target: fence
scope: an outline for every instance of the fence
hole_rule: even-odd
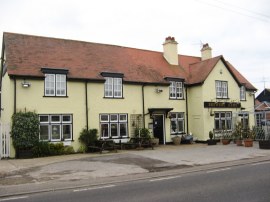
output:
[[[5,158],[11,157],[10,156],[10,124],[6,124],[0,123],[0,159]]]

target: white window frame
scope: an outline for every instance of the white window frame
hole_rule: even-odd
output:
[[[216,81],[216,97],[219,98],[228,98],[228,82],[226,81],[222,81],[218,80],[220,81]]]
[[[240,89],[240,99],[241,101],[245,101],[246,99],[246,90],[245,86],[241,86]]]
[[[123,87],[122,78],[109,77],[105,77],[104,92],[104,96],[108,98],[122,98],[123,96]]]
[[[66,74],[45,74],[45,96],[56,96],[60,97],[63,96],[67,96],[67,87]]]
[[[224,111],[220,111],[222,112],[215,112],[214,119],[214,126],[216,130],[232,130],[232,112]],[[219,123],[219,127],[217,129],[216,125],[216,121],[220,122]],[[226,123],[225,124],[224,128],[222,127],[222,123]],[[222,116],[223,115],[225,116]]]
[[[183,82],[174,81],[170,81],[169,91],[170,97],[170,99],[182,99],[184,98],[183,94],[184,96],[183,91]]]
[[[172,112],[171,115],[170,121],[171,127],[170,125],[171,129],[171,135],[182,134],[185,132],[185,119],[184,112]],[[182,123],[182,125],[183,131],[178,130],[180,129],[179,121],[183,122]],[[175,131],[173,131],[172,126],[172,122],[176,123],[175,124]]]
[[[111,138],[115,138],[128,137],[128,115],[126,114],[118,114],[112,113],[114,114],[100,114],[100,127],[101,131],[100,133],[100,137],[104,139]],[[106,136],[104,135],[104,131],[102,131],[102,125],[107,125],[108,129],[108,135]],[[123,136],[122,137],[120,132],[121,130],[121,125],[125,125],[126,130],[126,134]],[[112,129],[115,125],[116,127],[117,133],[116,135],[112,135]],[[102,117],[108,117],[108,120],[102,120]],[[120,120],[120,117],[123,119]],[[124,120],[123,117],[124,117],[125,117]],[[116,115],[116,120],[115,118]]]
[[[48,117],[48,121],[40,121],[40,127],[43,126],[48,126],[48,138],[47,140],[43,139],[42,140],[40,139],[40,141],[68,141],[73,139],[73,118],[72,114],[40,114],[39,116],[39,120],[41,120],[41,117],[45,117],[46,116]],[[63,128],[65,125],[69,125],[70,127],[70,138],[68,138],[64,139]],[[59,127],[59,129],[60,133],[59,138],[53,138],[53,126],[55,126]],[[56,121],[52,120],[53,115],[54,116],[58,116],[59,118],[60,119]],[[70,117],[69,121],[65,121],[63,117],[66,117],[64,116],[68,116]],[[40,133],[39,136],[40,137]]]

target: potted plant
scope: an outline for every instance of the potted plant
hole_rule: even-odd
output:
[[[247,147],[252,147],[253,145],[253,139],[255,135],[255,134],[254,130],[251,130],[248,128],[243,131],[244,142],[244,146]]]
[[[208,145],[216,145],[216,141],[214,140],[213,139],[214,135],[212,131],[209,131],[209,140],[207,140]]]
[[[173,137],[172,140],[174,145],[180,145],[181,141],[181,137],[177,135],[178,136]]]
[[[227,130],[223,130],[222,132],[222,136],[221,139],[222,137],[221,141],[223,145],[228,145],[230,143],[231,139],[231,134],[229,134]]]
[[[242,135],[242,123],[240,122],[238,122],[235,127],[234,132],[233,130],[233,134],[235,141],[236,145],[239,146],[243,146]]]
[[[270,149],[270,134],[266,135],[265,136],[265,132],[261,126],[259,127],[254,127],[255,135],[256,140],[259,140],[259,148],[262,149]]]

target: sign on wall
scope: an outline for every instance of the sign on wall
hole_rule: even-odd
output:
[[[241,108],[241,103],[237,102],[204,102],[204,108]]]

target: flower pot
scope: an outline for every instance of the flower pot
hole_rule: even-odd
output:
[[[175,137],[173,137],[172,140],[174,145],[180,145],[181,141],[181,137],[177,136]]]
[[[253,140],[251,139],[245,139],[244,142],[244,146],[247,147],[253,147]]]
[[[230,140],[228,139],[222,139],[222,144],[224,145],[228,145],[230,142]]]
[[[159,144],[159,138],[152,138],[150,139],[151,143],[155,146],[158,146]]]
[[[270,149],[270,140],[260,140],[259,143],[259,148],[262,149]]]

